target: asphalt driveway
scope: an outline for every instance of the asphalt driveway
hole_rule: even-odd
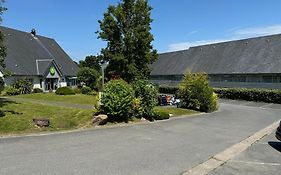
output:
[[[194,116],[186,118],[183,117],[161,122],[112,128],[98,129],[94,129],[86,131],[52,135],[11,138],[4,138],[0,139],[0,175],[13,175],[18,174],[22,175],[39,174],[65,175],[78,174],[118,174],[122,175],[143,174],[169,175],[180,174],[205,161],[213,155],[222,151],[246,138],[281,118],[281,105],[233,101],[222,101],[219,112]]]

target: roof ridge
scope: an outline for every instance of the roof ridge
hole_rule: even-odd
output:
[[[28,34],[32,34],[29,32],[24,31],[16,29],[15,29],[5,26],[0,26],[0,28],[4,28],[9,30],[13,30],[14,31],[23,33]],[[54,38],[49,37],[41,35],[38,35],[36,34],[37,37],[40,37],[54,40]]]

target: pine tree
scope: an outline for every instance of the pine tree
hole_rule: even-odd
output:
[[[107,47],[101,50],[103,61],[108,61],[109,64],[106,70],[108,76],[118,76],[127,81],[130,82],[138,77],[144,78],[148,78],[150,74],[149,64],[150,64],[157,60],[157,51],[153,49],[152,42],[154,39],[151,33],[151,22],[152,24],[151,13],[152,9],[149,5],[147,0],[122,0],[118,5],[114,6],[110,5],[104,15],[103,21],[99,20],[100,27],[100,31],[97,32],[100,39],[107,42]]]

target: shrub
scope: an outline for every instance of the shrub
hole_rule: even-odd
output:
[[[108,115],[110,121],[119,121],[117,122],[124,121],[128,122],[131,116],[132,108],[133,94],[133,90],[131,86],[129,84],[122,80],[110,80],[105,86],[103,94],[102,92],[101,101],[102,105],[101,106],[101,110]]]
[[[5,83],[2,77],[0,77],[0,93],[4,90],[5,84]]]
[[[91,88],[92,89],[96,88],[98,78],[100,77],[100,73],[94,69],[86,67],[82,67],[84,68],[80,68],[80,70],[78,72],[77,76],[77,80],[80,82],[84,82],[86,85],[87,86]]]
[[[176,94],[178,92],[179,88],[174,86],[161,85],[157,88],[159,88],[159,92],[161,93],[168,94]]]
[[[73,89],[76,95],[77,94],[81,94],[82,92],[81,93],[81,88],[76,87],[74,88]]]
[[[214,93],[213,94],[213,90],[209,85],[209,81],[208,83],[207,75],[203,73],[198,73],[194,74],[190,73],[186,73],[188,74],[185,74],[184,78],[179,88],[179,95],[181,99],[181,103],[182,107],[186,108],[190,108],[196,110],[198,110],[204,112],[211,112],[216,110],[217,108],[217,99]]]
[[[168,112],[164,111],[154,111],[153,119],[158,120],[165,120],[170,118],[170,116]]]
[[[132,85],[135,92],[135,98],[139,100],[140,103],[138,104],[140,105],[139,110],[137,113],[135,112],[136,115],[135,116],[139,118],[142,117],[144,117],[149,120],[152,120],[153,113],[153,109],[156,105],[157,103],[156,98],[157,100],[157,94],[158,92],[156,88],[147,80],[138,80],[140,79],[133,81]]]
[[[15,95],[19,95],[20,94],[20,90],[15,88],[11,86],[7,86],[5,89],[6,94],[11,96]]]
[[[74,90],[68,87],[61,87],[57,89],[55,93],[58,95],[75,95],[75,94]]]
[[[34,88],[33,91],[33,93],[43,93],[43,90],[40,88]]]
[[[90,94],[92,90],[90,87],[85,86],[81,88],[82,95],[83,94],[90,95]]]
[[[14,88],[19,90],[20,94],[30,94],[32,92],[33,84],[25,78],[24,79],[20,79],[16,81],[13,85]]]
[[[218,95],[220,98],[224,98],[236,100],[258,101],[269,103],[277,103],[281,104],[281,90],[276,90],[260,89],[256,89],[238,88],[215,88],[214,90]]]

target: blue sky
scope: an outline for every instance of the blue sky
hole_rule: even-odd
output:
[[[155,40],[153,44],[159,53],[184,49],[186,49],[191,46],[224,41],[281,33],[281,15],[280,10],[281,4],[281,0],[161,0],[149,0],[150,5],[155,9],[151,12],[154,20],[152,24],[152,30]],[[9,9],[3,16],[4,20],[2,25],[13,28],[29,32],[32,28],[36,28],[38,34],[54,38],[73,59],[77,61],[83,59],[87,55],[91,54],[95,55],[99,53],[101,48],[105,46],[105,43],[97,38],[95,31],[99,30],[98,20],[102,18],[107,7],[111,4],[116,4],[119,0],[6,0],[5,6]]]

